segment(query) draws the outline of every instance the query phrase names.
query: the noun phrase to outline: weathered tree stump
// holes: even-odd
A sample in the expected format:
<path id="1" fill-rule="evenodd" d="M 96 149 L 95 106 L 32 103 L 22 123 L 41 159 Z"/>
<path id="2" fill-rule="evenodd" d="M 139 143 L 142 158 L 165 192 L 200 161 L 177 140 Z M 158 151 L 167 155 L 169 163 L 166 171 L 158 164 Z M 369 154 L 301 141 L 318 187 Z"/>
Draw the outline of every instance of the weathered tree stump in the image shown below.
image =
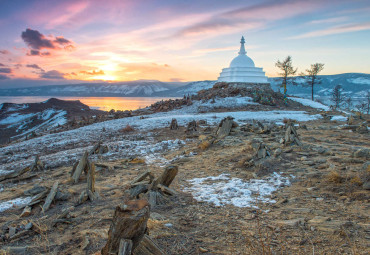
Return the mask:
<path id="1" fill-rule="evenodd" d="M 117 206 L 115 211 L 111 225 L 108 234 L 108 239 L 106 245 L 102 248 L 101 254 L 104 255 L 118 254 L 120 248 L 120 244 L 122 240 L 132 240 L 132 251 L 137 247 L 144 236 L 147 226 L 147 222 L 150 215 L 150 211 L 148 203 L 146 200 L 137 200 L 135 201 L 130 201 L 126 202 L 123 206 Z"/>
<path id="2" fill-rule="evenodd" d="M 197 124 L 195 120 L 194 120 L 190 122 L 189 122 L 187 126 L 187 132 L 197 131 Z"/>
<path id="3" fill-rule="evenodd" d="M 255 157 L 258 159 L 266 158 L 267 156 L 271 156 L 271 153 L 268 147 L 262 143 L 260 143 L 256 151 Z"/>
<path id="4" fill-rule="evenodd" d="M 165 186 L 169 187 L 172 182 L 176 176 L 178 172 L 178 167 L 176 166 L 167 166 L 164 171 L 160 177 L 159 178 L 159 184 L 161 184 Z"/>
<path id="5" fill-rule="evenodd" d="M 176 119 L 174 118 L 173 118 L 170 125 L 170 130 L 177 130 L 179 127 Z"/>
<path id="6" fill-rule="evenodd" d="M 287 145 L 291 145 L 293 143 L 297 144 L 298 146 L 302 146 L 302 144 L 299 139 L 298 136 L 298 134 L 293 124 L 289 124 L 286 130 L 284 139 L 284 143 L 287 147 Z"/>
<path id="7" fill-rule="evenodd" d="M 82 171 L 84 171 L 88 163 L 88 153 L 89 152 L 85 151 L 82 157 L 76 167 L 74 171 L 73 172 L 72 176 L 74 183 L 78 183 L 78 181 L 82 173 Z"/>
<path id="8" fill-rule="evenodd" d="M 31 171 L 35 171 L 39 170 L 40 171 L 44 169 L 44 165 L 43 164 L 39 158 L 38 154 L 35 158 L 33 165 L 31 167 Z"/>
<path id="9" fill-rule="evenodd" d="M 50 192 L 45 200 L 45 202 L 42 208 L 43 212 L 46 212 L 49 208 L 52 202 L 53 201 L 57 191 L 59 183 L 59 181 L 56 181 L 53 185 L 50 191 Z"/>
<path id="10" fill-rule="evenodd" d="M 221 139 L 229 135 L 231 130 L 233 126 L 238 125 L 232 120 L 235 119 L 229 116 L 229 117 L 224 118 L 220 123 L 218 128 L 216 132 L 217 138 L 220 139 Z"/>

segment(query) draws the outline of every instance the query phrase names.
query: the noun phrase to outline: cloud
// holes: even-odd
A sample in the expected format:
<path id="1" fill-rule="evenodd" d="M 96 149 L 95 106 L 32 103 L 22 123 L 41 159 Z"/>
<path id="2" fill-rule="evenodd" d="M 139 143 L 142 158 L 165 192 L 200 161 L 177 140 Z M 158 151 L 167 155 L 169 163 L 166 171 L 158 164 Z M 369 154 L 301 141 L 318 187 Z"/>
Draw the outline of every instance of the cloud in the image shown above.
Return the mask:
<path id="1" fill-rule="evenodd" d="M 49 79 L 64 79 L 64 75 L 66 74 L 60 72 L 56 70 L 52 70 L 50 71 L 44 72 L 40 74 L 40 78 Z"/>
<path id="2" fill-rule="evenodd" d="M 286 19 L 314 10 L 317 5 L 321 4 L 320 1 L 306 1 L 284 0 L 279 1 L 270 1 L 250 6 L 239 8 L 229 11 L 217 14 L 212 16 L 206 20 L 189 26 L 184 28 L 177 33 L 176 33 L 174 37 L 179 37 L 198 36 L 201 34 L 216 34 L 229 33 L 235 30 L 246 29 L 250 29 L 260 27 L 271 21 Z"/>
<path id="3" fill-rule="evenodd" d="M 9 78 L 9 77 L 5 75 L 0 74 L 0 80 L 10 79 Z"/>
<path id="4" fill-rule="evenodd" d="M 41 51 L 46 49 L 51 50 L 56 50 L 65 49 L 69 51 L 74 50 L 73 42 L 61 36 L 56 37 L 52 36 L 47 37 L 36 30 L 28 29 L 26 31 L 22 32 L 21 36 L 23 40 L 30 49 L 30 52 L 26 55 L 33 56 L 47 56 L 52 54 L 48 51 Z"/>
<path id="5" fill-rule="evenodd" d="M 346 33 L 355 32 L 359 31 L 370 30 L 370 22 L 366 22 L 368 23 L 354 24 L 349 24 L 340 26 L 332 27 L 326 29 L 318 30 L 306 33 L 288 38 L 289 39 L 299 39 L 316 37 L 320 37 L 329 35 Z"/>
<path id="6" fill-rule="evenodd" d="M 51 54 L 50 52 L 46 51 L 40 52 L 42 51 L 36 50 L 30 50 L 29 53 L 26 54 L 29 56 L 50 56 Z"/>
<path id="7" fill-rule="evenodd" d="M 170 78 L 170 82 L 180 82 L 185 80 L 181 78 Z"/>
<path id="8" fill-rule="evenodd" d="M 92 71 L 80 71 L 80 73 L 87 75 L 103 75 L 105 74 L 103 70 L 99 70 L 99 71 L 94 70 Z"/>
<path id="9" fill-rule="evenodd" d="M 19 63 L 14 65 L 16 69 L 20 69 L 18 68 L 22 67 L 22 64 Z"/>
<path id="10" fill-rule="evenodd" d="M 0 68 L 0 73 L 8 73 L 6 74 L 12 73 L 12 72 L 11 68 Z"/>
<path id="11" fill-rule="evenodd" d="M 0 66 L 6 66 L 4 64 L 0 63 Z"/>
<path id="12" fill-rule="evenodd" d="M 36 64 L 30 64 L 26 65 L 26 67 L 35 69 L 43 71 L 45 70 L 43 69 L 39 66 Z"/>
<path id="13" fill-rule="evenodd" d="M 0 54 L 4 54 L 5 55 L 11 53 L 7 50 L 0 50 Z"/>

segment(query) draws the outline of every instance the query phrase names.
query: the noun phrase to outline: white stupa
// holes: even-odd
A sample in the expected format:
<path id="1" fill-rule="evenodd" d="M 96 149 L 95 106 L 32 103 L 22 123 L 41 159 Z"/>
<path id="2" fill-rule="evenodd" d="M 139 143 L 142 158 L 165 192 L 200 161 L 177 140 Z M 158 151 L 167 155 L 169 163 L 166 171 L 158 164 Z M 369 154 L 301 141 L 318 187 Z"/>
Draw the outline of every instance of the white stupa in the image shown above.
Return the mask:
<path id="1" fill-rule="evenodd" d="M 232 82 L 253 83 L 268 83 L 267 76 L 266 78 L 265 73 L 262 68 L 256 67 L 252 59 L 247 56 L 244 45 L 245 41 L 244 37 L 242 35 L 241 42 L 240 50 L 238 53 L 239 55 L 232 60 L 230 64 L 229 68 L 223 68 L 218 79 L 219 82 Z"/>

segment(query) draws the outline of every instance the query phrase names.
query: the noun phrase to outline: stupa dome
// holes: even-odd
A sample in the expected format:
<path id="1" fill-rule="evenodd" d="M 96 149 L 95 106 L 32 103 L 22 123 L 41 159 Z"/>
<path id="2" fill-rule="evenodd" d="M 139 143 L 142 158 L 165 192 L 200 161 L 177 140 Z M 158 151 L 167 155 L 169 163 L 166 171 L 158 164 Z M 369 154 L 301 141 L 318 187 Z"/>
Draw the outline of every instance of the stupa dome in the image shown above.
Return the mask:
<path id="1" fill-rule="evenodd" d="M 237 56 L 232 60 L 228 68 L 223 68 L 218 79 L 219 82 L 233 82 L 250 83 L 267 84 L 268 80 L 262 68 L 256 67 L 252 59 L 247 56 L 247 52 L 245 50 L 245 40 L 242 36 L 240 43 L 241 43 L 240 47 L 240 51 L 239 51 Z"/>
<path id="2" fill-rule="evenodd" d="M 253 60 L 246 55 L 239 55 L 233 59 L 230 64 L 230 68 L 235 67 L 255 67 Z"/>

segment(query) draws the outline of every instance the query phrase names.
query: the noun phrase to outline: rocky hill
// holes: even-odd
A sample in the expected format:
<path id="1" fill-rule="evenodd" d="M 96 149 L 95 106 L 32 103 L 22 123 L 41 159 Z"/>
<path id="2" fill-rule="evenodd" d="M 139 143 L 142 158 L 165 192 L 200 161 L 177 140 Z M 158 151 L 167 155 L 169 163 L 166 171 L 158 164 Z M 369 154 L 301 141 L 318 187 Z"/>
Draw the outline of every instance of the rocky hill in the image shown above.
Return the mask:
<path id="1" fill-rule="evenodd" d="M 48 100 L 40 103 L 17 104 L 11 103 L 4 103 L 0 105 L 0 129 L 1 135 L 0 140 L 0 144 L 8 141 L 8 139 L 18 139 L 25 136 L 27 137 L 34 136 L 36 132 L 39 133 L 45 132 L 51 130 L 56 130 L 61 126 L 65 124 L 70 120 L 77 117 L 87 117 L 95 115 L 103 114 L 103 112 L 98 110 L 93 110 L 79 101 L 66 101 L 52 98 Z"/>

